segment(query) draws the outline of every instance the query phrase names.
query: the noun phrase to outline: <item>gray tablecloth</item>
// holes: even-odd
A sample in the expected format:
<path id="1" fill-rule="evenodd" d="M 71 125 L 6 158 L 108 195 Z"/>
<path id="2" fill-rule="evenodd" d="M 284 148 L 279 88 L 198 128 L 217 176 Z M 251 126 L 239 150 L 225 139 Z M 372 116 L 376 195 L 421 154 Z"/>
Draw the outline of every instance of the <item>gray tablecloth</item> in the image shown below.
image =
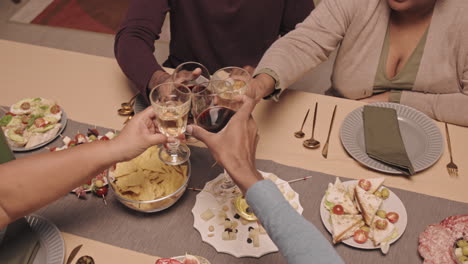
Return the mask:
<path id="1" fill-rule="evenodd" d="M 108 199 L 108 206 L 105 206 L 100 198 L 89 195 L 87 200 L 81 200 L 70 194 L 40 210 L 36 213 L 49 219 L 56 224 L 61 231 L 67 232 L 124 248 L 145 253 L 164 257 L 180 255 L 188 252 L 206 257 L 214 264 L 223 263 L 286 263 L 279 253 L 269 254 L 259 259 L 253 258 L 243 258 L 239 259 L 223 253 L 217 253 L 213 247 L 201 241 L 200 235 L 193 227 L 193 218 L 191 210 L 195 202 L 196 192 L 187 190 L 186 194 L 172 207 L 160 213 L 148 214 L 134 212 L 120 204 L 110 192 Z M 418 236 L 429 224 L 437 223 L 448 216 L 468 213 L 468 204 L 443 199 L 392 188 L 405 205 L 408 213 L 408 226 L 403 236 L 391 246 L 389 254 L 385 257 L 377 250 L 359 250 L 340 244 L 335 247 L 338 252 L 347 263 L 423 263 L 417 252 Z M 293 183 L 292 187 L 300 194 L 300 199 L 304 209 L 303 217 L 312 222 L 331 242 L 331 237 L 321 222 L 319 212 L 319 204 L 326 188 L 328 183 L 335 181 L 335 176 L 325 174 L 282 165 L 268 160 L 258 160 L 258 169 L 276 174 L 286 180 L 312 175 L 312 178 L 304 182 Z M 218 167 L 210 168 L 214 160 L 206 149 L 193 147 L 191 156 L 192 168 L 192 176 L 189 186 L 202 188 L 207 181 L 212 179 L 222 172 L 222 168 Z M 85 132 L 87 128 L 92 126 L 76 122 L 70 120 L 64 134 L 70 136 L 74 135 L 76 131 Z M 57 146 L 61 144 L 59 138 L 49 146 Z M 109 130 L 98 128 L 102 133 Z M 18 158 L 26 154 L 18 154 Z"/>

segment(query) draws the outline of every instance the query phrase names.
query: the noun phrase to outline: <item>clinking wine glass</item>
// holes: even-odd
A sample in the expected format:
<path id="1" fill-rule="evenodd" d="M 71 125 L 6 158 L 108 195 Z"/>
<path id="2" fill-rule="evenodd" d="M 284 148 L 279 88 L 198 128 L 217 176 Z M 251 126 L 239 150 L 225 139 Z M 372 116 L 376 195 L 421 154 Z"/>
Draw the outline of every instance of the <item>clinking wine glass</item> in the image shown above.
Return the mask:
<path id="1" fill-rule="evenodd" d="M 156 122 L 161 133 L 168 137 L 174 138 L 176 140 L 171 143 L 167 143 L 166 147 L 162 147 L 159 152 L 160 159 L 167 164 L 172 165 L 178 165 L 188 161 L 190 154 L 190 150 L 186 144 L 181 144 L 178 138 L 180 135 L 184 134 L 186 130 L 188 114 L 190 110 L 191 98 L 191 90 L 183 84 L 167 82 L 159 85 L 153 88 L 149 96 L 153 109 L 156 114 Z"/>
<path id="2" fill-rule="evenodd" d="M 198 125 L 208 130 L 212 129 L 213 132 L 222 130 L 229 120 L 241 106 L 243 104 L 238 99 L 239 96 L 246 94 L 253 94 L 249 89 L 248 85 L 251 78 L 250 74 L 244 69 L 236 67 L 228 67 L 218 70 L 212 77 L 209 87 L 209 93 L 213 94 L 211 100 L 206 100 L 211 103 L 209 107 L 204 112 L 200 112 L 196 119 Z M 238 188 L 225 169 L 223 179 L 213 184 L 212 191 L 219 201 L 224 202 L 231 198 L 235 198 L 235 201 L 240 201 L 241 196 Z M 235 203 L 235 208 L 241 216 L 246 215 L 244 210 Z M 194 92 L 194 101 L 197 98 Z"/>
<path id="3" fill-rule="evenodd" d="M 186 86 L 192 91 L 195 87 L 203 83 L 209 82 L 211 77 L 209 72 L 205 66 L 197 62 L 190 61 L 183 63 L 176 67 L 176 68 L 172 74 L 171 78 L 174 83 L 180 83 Z M 198 141 L 195 138 L 189 135 L 186 135 L 186 140 L 190 143 L 194 143 Z M 191 113 L 189 113 L 188 120 L 188 124 L 193 124 L 193 117 Z"/>

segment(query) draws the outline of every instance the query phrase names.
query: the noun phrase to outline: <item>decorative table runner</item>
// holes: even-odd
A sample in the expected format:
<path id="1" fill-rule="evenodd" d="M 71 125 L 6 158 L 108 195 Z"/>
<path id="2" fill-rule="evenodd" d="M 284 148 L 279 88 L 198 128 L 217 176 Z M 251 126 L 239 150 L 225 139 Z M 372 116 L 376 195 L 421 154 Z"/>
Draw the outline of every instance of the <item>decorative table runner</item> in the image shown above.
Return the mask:
<path id="1" fill-rule="evenodd" d="M 193 227 L 193 217 L 191 213 L 197 192 L 187 190 L 183 197 L 172 207 L 162 212 L 150 214 L 139 213 L 126 208 L 116 200 L 111 191 L 107 198 L 108 203 L 106 207 L 100 198 L 88 194 L 87 200 L 81 200 L 70 194 L 44 208 L 36 212 L 54 222 L 60 230 L 120 247 L 148 254 L 165 257 L 182 255 L 186 252 L 207 257 L 213 264 L 226 263 L 285 263 L 284 258 L 278 253 L 269 254 L 259 259 L 251 258 L 236 258 L 223 253 L 218 253 L 209 245 L 202 242 L 200 235 Z M 405 204 L 408 215 L 408 225 L 402 237 L 390 247 L 388 255 L 384 256 L 377 250 L 359 250 L 340 244 L 334 247 L 347 263 L 423 263 L 417 252 L 418 236 L 429 224 L 438 223 L 448 216 L 468 213 L 468 204 L 448 200 L 391 188 Z M 306 176 L 314 176 L 306 181 L 290 184 L 299 195 L 304 209 L 303 216 L 317 227 L 330 242 L 332 237 L 325 229 L 320 219 L 319 209 L 320 203 L 329 182 L 334 182 L 336 176 L 286 166 L 267 160 L 257 160 L 258 169 L 276 174 L 286 181 Z M 192 173 L 189 186 L 202 188 L 206 182 L 215 178 L 223 170 L 219 166 L 210 168 L 214 161 L 207 149 L 192 147 L 191 161 L 192 165 Z M 94 126 L 69 120 L 63 135 L 73 136 L 78 131 L 84 133 L 89 128 Z M 61 146 L 59 138 L 48 147 Z M 101 133 L 109 131 L 98 127 Z M 28 154 L 16 154 L 20 157 Z M 349 180 L 342 177 L 343 181 Z"/>

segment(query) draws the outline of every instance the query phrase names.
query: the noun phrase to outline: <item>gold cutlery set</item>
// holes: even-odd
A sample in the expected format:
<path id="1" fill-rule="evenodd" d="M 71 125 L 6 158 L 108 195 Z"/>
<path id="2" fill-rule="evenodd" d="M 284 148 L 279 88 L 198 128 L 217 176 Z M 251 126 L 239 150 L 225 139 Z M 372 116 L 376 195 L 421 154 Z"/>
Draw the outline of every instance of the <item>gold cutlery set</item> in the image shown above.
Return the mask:
<path id="1" fill-rule="evenodd" d="M 318 106 L 318 102 L 316 102 L 314 111 L 314 115 L 312 125 L 312 129 L 311 136 L 310 138 L 303 141 L 303 145 L 305 148 L 312 149 L 316 149 L 320 147 L 320 143 L 318 140 L 314 139 L 314 133 L 316 121 L 317 112 Z M 330 136 L 333 126 L 333 124 L 336 112 L 337 106 L 335 105 L 331 119 L 330 125 L 326 141 L 324 146 L 322 150 L 322 156 L 326 159 L 328 155 L 328 152 Z M 301 126 L 300 130 L 294 133 L 295 138 L 303 138 L 305 135 L 303 131 L 302 131 L 310 111 L 310 109 L 308 109 L 305 116 Z"/>
<path id="2" fill-rule="evenodd" d="M 133 109 L 135 102 L 135 100 L 138 95 L 138 93 L 132 97 L 128 102 L 125 102 L 121 104 L 121 108 L 117 110 L 119 115 L 123 116 L 127 116 L 127 118 L 124 123 L 125 124 L 130 120 L 131 120 L 134 115 L 135 114 Z"/>
<path id="3" fill-rule="evenodd" d="M 447 123 L 445 123 L 446 136 L 447 140 L 447 144 L 450 156 L 450 162 L 446 165 L 448 172 L 451 177 L 458 177 L 458 169 L 457 165 L 453 162 L 452 151 L 450 137 Z"/>

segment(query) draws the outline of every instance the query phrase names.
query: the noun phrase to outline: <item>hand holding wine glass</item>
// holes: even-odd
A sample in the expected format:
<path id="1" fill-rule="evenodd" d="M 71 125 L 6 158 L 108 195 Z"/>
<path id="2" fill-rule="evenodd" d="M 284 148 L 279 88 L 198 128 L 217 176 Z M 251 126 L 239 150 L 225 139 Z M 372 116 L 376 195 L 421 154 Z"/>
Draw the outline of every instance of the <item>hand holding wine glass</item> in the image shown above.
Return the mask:
<path id="1" fill-rule="evenodd" d="M 193 136 L 206 144 L 213 156 L 228 172 L 240 189 L 244 193 L 254 184 L 258 181 L 263 179 L 259 172 L 256 170 L 255 161 L 256 148 L 258 143 L 259 137 L 257 133 L 257 126 L 251 114 L 255 106 L 255 101 L 247 96 L 241 96 L 242 107 L 234 114 L 226 126 L 222 130 L 217 133 L 209 132 L 199 126 L 195 125 L 188 126 L 187 131 Z M 226 146 L 226 142 L 230 142 L 229 147 Z"/>
<path id="2" fill-rule="evenodd" d="M 181 144 L 179 138 L 186 130 L 188 114 L 190 110 L 191 98 L 191 93 L 190 89 L 183 85 L 178 83 L 173 83 L 167 82 L 154 87 L 149 96 L 152 106 L 156 114 L 156 121 L 160 132 L 171 139 L 172 142 L 167 143 L 167 148 L 161 148 L 159 155 L 162 161 L 170 165 L 176 165 L 181 164 L 187 161 L 190 155 L 190 150 L 187 145 Z"/>

